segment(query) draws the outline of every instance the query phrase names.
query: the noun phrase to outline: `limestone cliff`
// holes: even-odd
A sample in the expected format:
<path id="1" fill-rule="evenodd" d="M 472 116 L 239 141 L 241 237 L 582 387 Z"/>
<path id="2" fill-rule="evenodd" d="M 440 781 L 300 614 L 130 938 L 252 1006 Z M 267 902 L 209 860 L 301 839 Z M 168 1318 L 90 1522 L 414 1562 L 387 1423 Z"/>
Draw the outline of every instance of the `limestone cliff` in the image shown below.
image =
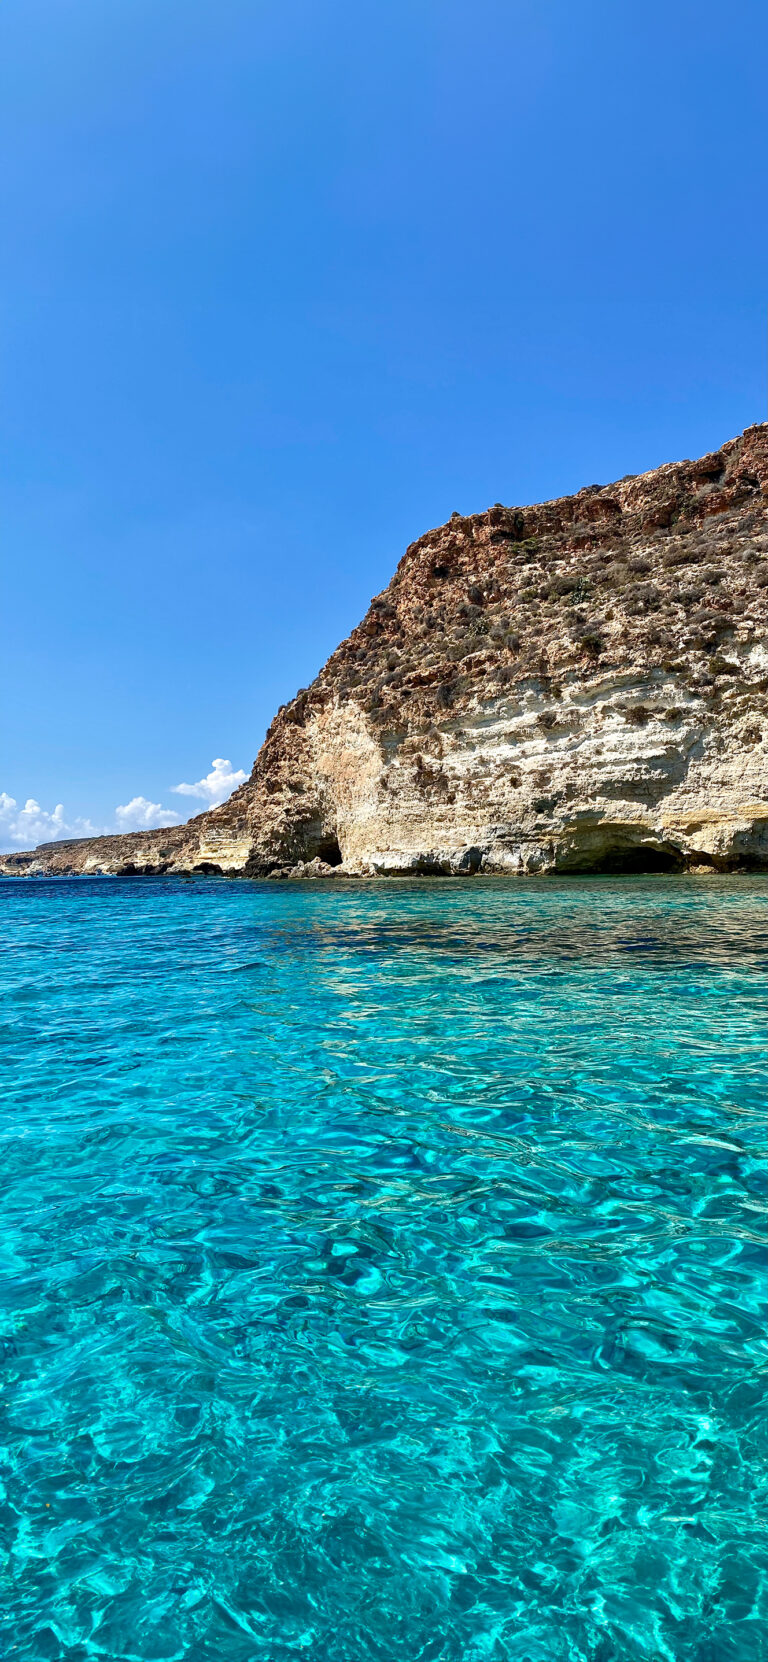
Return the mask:
<path id="1" fill-rule="evenodd" d="M 3 859 L 5 873 L 214 871 L 258 876 L 307 869 L 358 874 L 768 868 L 768 426 L 754 426 L 712 454 L 534 507 L 493 507 L 430 531 L 407 549 L 388 587 L 311 684 L 276 714 L 248 781 L 223 805 L 171 830 L 56 844 Z"/>

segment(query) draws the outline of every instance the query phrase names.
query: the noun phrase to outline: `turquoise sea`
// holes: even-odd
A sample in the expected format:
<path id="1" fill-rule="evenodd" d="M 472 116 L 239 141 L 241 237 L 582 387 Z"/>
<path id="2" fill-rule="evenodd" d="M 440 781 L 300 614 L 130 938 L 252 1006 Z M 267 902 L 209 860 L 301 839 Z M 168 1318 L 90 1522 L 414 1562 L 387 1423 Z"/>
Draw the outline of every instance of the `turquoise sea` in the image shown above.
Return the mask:
<path id="1" fill-rule="evenodd" d="M 1 1178 L 0 1652 L 11 1661 L 220 1662 L 754 1662 L 768 1655 L 765 1176 L 768 880 L 643 878 L 303 885 L 195 880 L 6 881 L 0 887 L 3 928 Z"/>

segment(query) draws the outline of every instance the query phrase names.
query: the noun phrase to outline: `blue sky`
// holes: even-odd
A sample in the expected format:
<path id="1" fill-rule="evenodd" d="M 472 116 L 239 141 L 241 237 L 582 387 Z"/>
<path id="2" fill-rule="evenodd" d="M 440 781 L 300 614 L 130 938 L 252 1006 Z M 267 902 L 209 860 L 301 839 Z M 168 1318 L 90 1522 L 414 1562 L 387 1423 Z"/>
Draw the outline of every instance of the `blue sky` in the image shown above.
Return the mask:
<path id="1" fill-rule="evenodd" d="M 229 786 L 227 771 L 249 770 L 274 708 L 305 684 L 387 581 L 407 542 L 454 511 L 536 500 L 710 449 L 766 413 L 768 11 L 760 0 L 727 10 L 707 0 L 367 0 L 6 0 L 0 13 L 0 150 L 3 576 L 1 843 L 194 813 Z M 172 791 L 214 775 L 195 797 Z"/>

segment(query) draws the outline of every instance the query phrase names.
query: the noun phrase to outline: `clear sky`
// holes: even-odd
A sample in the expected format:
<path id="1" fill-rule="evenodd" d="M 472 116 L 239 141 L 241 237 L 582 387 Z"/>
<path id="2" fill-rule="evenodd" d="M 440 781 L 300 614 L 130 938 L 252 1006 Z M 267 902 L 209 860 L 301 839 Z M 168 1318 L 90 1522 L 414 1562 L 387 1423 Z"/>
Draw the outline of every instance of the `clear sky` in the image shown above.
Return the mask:
<path id="1" fill-rule="evenodd" d="M 768 9 L 762 0 L 500 0 L 5 0 L 0 12 L 0 157 L 3 561 L 0 845 L 195 813 L 249 769 L 274 709 L 309 680 L 389 578 L 407 542 L 454 511 L 538 500 L 708 450 L 765 415 L 768 278 Z M 172 791 L 214 775 L 195 797 Z"/>

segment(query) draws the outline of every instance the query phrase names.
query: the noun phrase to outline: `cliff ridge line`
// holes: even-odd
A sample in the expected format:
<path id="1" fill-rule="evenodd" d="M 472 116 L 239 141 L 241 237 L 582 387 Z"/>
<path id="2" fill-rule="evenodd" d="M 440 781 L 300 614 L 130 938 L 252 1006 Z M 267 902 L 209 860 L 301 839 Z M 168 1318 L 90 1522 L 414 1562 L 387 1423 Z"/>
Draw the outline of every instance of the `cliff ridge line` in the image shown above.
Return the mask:
<path id="1" fill-rule="evenodd" d="M 5 875 L 133 874 L 213 872 L 258 876 L 526 873 L 652 870 L 728 871 L 768 868 L 768 426 L 761 423 L 711 454 L 522 509 L 496 504 L 481 514 L 457 515 L 409 545 L 389 584 L 312 682 L 276 714 L 248 779 L 227 802 L 171 829 L 51 844 L 0 858 Z"/>

